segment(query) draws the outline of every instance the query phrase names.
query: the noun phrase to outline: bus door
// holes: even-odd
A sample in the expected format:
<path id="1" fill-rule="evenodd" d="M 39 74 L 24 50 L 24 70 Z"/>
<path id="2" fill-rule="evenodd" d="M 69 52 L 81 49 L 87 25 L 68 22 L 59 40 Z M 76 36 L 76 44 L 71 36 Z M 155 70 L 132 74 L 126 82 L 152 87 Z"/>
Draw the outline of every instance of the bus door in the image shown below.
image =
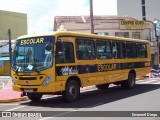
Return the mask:
<path id="1" fill-rule="evenodd" d="M 56 66 L 56 78 L 57 86 L 56 86 L 58 90 L 64 90 L 65 86 L 64 86 L 66 81 L 69 77 L 69 76 L 73 75 L 78 74 L 77 66 L 75 64 L 74 45 L 72 41 L 73 38 L 64 37 L 60 39 L 62 40 L 60 42 L 59 40 L 56 44 L 56 54 L 55 58 Z M 59 85 L 62 84 L 64 85 Z"/>

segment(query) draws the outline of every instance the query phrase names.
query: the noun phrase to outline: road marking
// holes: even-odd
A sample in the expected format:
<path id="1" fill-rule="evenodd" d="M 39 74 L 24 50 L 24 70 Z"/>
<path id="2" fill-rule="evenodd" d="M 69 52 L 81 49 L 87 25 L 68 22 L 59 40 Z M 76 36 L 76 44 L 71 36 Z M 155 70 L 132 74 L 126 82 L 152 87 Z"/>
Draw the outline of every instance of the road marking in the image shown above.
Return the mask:
<path id="1" fill-rule="evenodd" d="M 52 118 L 53 117 L 45 117 L 47 118 L 38 119 L 40 120 L 44 120 Z"/>
<path id="2" fill-rule="evenodd" d="M 157 83 L 152 83 L 155 84 L 160 84 L 160 82 L 155 82 Z"/>
<path id="3" fill-rule="evenodd" d="M 34 108 L 31 106 L 26 106 L 25 111 L 31 111 L 31 110 L 42 108 L 40 107 L 34 107 Z M 32 112 L 33 112 L 34 111 L 32 111 Z"/>
<path id="4" fill-rule="evenodd" d="M 25 107 L 26 106 L 22 106 L 18 107 L 7 110 L 5 111 L 11 111 L 21 108 Z"/>
<path id="5" fill-rule="evenodd" d="M 0 108 L 3 107 L 5 106 L 0 106 Z"/>
<path id="6" fill-rule="evenodd" d="M 2 84 L 1 88 L 2 86 L 2 89 L 4 89 L 5 83 L 4 82 L 0 82 L 0 84 Z"/>
<path id="7" fill-rule="evenodd" d="M 84 108 L 74 109 L 70 111 L 65 112 L 55 115 L 52 117 L 48 117 L 40 119 L 38 120 L 46 120 L 52 118 L 53 120 L 53 117 L 61 117 L 61 115 L 63 115 L 74 112 L 86 109 L 87 108 L 98 106 L 104 104 L 102 103 L 97 103 L 99 104 L 90 105 L 92 106 L 87 106 Z M 42 115 L 42 117 L 43 117 L 43 116 Z"/>
<path id="8" fill-rule="evenodd" d="M 158 80 L 151 80 L 143 82 L 138 82 L 138 84 L 140 84 L 149 83 L 154 82 Z"/>

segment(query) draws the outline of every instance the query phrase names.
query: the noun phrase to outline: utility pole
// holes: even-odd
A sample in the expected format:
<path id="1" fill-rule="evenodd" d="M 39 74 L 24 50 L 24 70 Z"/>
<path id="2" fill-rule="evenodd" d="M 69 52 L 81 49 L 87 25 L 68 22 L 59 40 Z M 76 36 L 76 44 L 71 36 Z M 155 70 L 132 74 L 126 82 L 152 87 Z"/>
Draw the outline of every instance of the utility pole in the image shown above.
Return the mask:
<path id="1" fill-rule="evenodd" d="M 9 51 L 10 63 L 10 74 L 11 76 L 11 72 L 12 62 L 12 54 L 11 41 L 11 31 L 12 30 L 8 29 L 8 33 L 9 43 Z"/>
<path id="2" fill-rule="evenodd" d="M 145 22 L 146 20 L 146 13 L 145 4 L 145 0 L 141 0 L 142 8 L 142 18 Z"/>
<path id="3" fill-rule="evenodd" d="M 90 22 L 91 30 L 91 34 L 94 34 L 94 30 L 93 17 L 93 2 L 94 1 L 90 0 Z"/>
<path id="4" fill-rule="evenodd" d="M 159 26 L 157 25 L 160 24 L 160 20 L 156 20 L 155 18 L 154 22 L 155 30 L 155 36 L 157 43 L 157 60 L 158 58 L 157 63 L 157 69 L 159 69 L 159 63 L 160 65 L 159 56 L 160 52 L 159 51 L 160 46 L 159 43 L 159 37 L 158 30 L 157 30 Z"/>

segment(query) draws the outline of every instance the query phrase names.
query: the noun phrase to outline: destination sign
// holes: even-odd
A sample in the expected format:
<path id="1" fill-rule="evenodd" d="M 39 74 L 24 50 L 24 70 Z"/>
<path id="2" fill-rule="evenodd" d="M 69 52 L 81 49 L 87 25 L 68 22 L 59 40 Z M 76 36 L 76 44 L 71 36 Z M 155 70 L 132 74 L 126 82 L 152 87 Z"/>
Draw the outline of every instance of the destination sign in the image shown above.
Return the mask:
<path id="1" fill-rule="evenodd" d="M 41 38 L 37 37 L 39 38 L 34 38 L 24 39 L 20 40 L 20 45 L 24 45 L 33 44 L 37 44 L 44 43 L 44 38 L 40 37 Z"/>

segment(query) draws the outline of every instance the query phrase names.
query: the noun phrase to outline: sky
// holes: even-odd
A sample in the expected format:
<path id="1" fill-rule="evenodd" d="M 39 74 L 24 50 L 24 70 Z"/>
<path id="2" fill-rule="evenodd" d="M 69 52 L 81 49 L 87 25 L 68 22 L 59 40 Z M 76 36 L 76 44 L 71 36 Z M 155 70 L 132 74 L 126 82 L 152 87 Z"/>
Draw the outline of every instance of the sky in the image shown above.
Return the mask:
<path id="1" fill-rule="evenodd" d="M 0 0 L 0 10 L 4 10 L 9 11 L 23 13 L 27 14 L 27 18 L 28 34 L 41 33 L 45 32 L 49 32 L 53 31 L 54 20 L 54 16 L 72 16 L 85 15 L 89 15 L 89 1 L 91 0 Z M 93 14 L 96 15 L 117 15 L 117 0 L 93 0 Z"/>

